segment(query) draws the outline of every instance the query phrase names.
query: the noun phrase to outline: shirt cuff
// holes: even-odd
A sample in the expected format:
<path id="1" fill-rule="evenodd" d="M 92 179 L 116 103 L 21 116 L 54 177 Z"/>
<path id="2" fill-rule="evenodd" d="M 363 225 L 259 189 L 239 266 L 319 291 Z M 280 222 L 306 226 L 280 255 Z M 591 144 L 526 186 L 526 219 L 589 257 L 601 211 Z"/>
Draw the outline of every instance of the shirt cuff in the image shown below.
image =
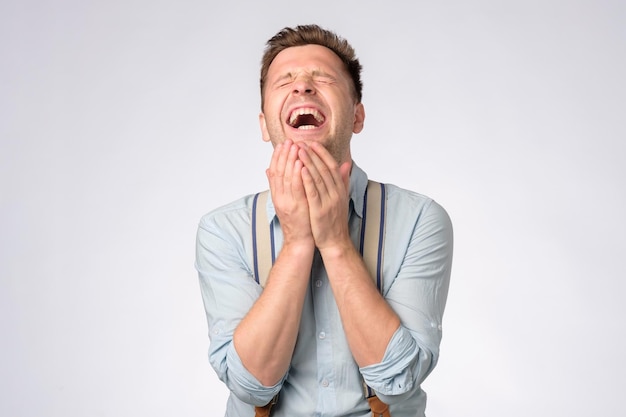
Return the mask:
<path id="1" fill-rule="evenodd" d="M 400 395 L 413 390 L 415 383 L 413 368 L 419 351 L 416 342 L 407 329 L 400 326 L 391 338 L 382 361 L 379 363 L 360 368 L 360 371 L 367 385 L 378 393 L 391 396 Z"/>
<path id="2" fill-rule="evenodd" d="M 257 406 L 263 406 L 270 402 L 279 392 L 287 375 L 273 386 L 267 387 L 261 384 L 244 366 L 232 343 L 228 350 L 226 359 L 227 363 L 228 374 L 227 385 L 232 393 L 245 403 L 251 404 Z"/>

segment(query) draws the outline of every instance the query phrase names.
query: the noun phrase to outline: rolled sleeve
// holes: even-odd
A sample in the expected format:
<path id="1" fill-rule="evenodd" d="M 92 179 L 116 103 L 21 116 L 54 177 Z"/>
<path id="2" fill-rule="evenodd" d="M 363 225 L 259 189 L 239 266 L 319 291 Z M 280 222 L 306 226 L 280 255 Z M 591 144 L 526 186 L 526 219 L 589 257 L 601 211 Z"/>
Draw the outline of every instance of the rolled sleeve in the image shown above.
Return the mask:
<path id="1" fill-rule="evenodd" d="M 231 343 L 231 348 L 227 350 L 227 355 L 226 359 L 228 380 L 227 385 L 233 394 L 243 401 L 256 406 L 263 406 L 270 402 L 273 397 L 278 394 L 284 382 L 285 377 L 275 385 L 267 387 L 263 385 L 251 374 L 244 367 L 235 349 Z"/>
<path id="2" fill-rule="evenodd" d="M 198 228 L 196 242 L 196 268 L 198 272 L 200 287 L 208 324 L 210 344 L 209 349 L 209 361 L 218 376 L 233 394 L 243 401 L 253 405 L 265 405 L 279 392 L 283 381 L 271 387 L 263 386 L 244 366 L 235 349 L 233 342 L 234 331 L 261 293 L 261 289 L 252 276 L 247 258 L 246 237 L 237 231 L 246 228 L 233 223 L 237 221 L 246 221 L 245 217 L 223 216 L 223 210 L 202 217 Z"/>
<path id="3" fill-rule="evenodd" d="M 360 368 L 360 371 L 363 376 L 365 382 L 380 395 L 395 396 L 407 393 L 414 389 L 413 365 L 416 359 L 416 342 L 407 330 L 400 326 L 392 337 L 381 362 L 379 363 Z"/>
<path id="4" fill-rule="evenodd" d="M 404 212 L 405 216 L 398 216 L 388 232 L 397 237 L 389 249 L 393 255 L 403 253 L 401 261 L 392 263 L 401 266 L 396 270 L 386 270 L 385 273 L 394 277 L 386 288 L 385 299 L 398 315 L 402 324 L 392 338 L 381 362 L 361 369 L 366 383 L 375 391 L 382 401 L 392 405 L 415 393 L 437 364 L 442 333 L 442 320 L 447 297 L 451 270 L 453 242 L 451 222 L 445 210 L 431 199 L 416 208 L 418 216 L 410 218 L 410 212 Z M 411 222 L 413 226 L 409 233 L 402 233 Z M 401 251 L 401 246 L 394 247 L 394 245 L 404 245 L 407 251 Z"/>

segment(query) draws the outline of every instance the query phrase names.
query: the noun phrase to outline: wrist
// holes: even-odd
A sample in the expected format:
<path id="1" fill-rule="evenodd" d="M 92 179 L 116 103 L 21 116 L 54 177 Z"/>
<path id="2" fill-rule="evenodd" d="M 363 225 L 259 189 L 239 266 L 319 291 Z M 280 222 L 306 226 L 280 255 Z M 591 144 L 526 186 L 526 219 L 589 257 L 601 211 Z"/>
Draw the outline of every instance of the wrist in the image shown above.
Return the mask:
<path id="1" fill-rule="evenodd" d="M 325 261 L 329 261 L 336 260 L 350 256 L 357 252 L 351 240 L 348 239 L 343 241 L 323 246 L 324 247 L 318 247 L 320 254 Z"/>
<path id="2" fill-rule="evenodd" d="M 313 252 L 315 249 L 315 243 L 312 237 L 311 238 L 289 239 L 285 239 L 282 247 L 281 252 L 286 252 L 293 256 L 298 256 L 299 254 L 306 255 Z"/>

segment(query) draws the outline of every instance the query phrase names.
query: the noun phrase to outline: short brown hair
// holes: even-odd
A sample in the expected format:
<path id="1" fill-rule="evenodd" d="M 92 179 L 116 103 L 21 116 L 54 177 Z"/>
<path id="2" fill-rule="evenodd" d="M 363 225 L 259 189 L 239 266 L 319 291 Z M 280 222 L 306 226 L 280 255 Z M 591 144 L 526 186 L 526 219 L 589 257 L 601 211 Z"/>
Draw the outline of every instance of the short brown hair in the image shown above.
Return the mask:
<path id="1" fill-rule="evenodd" d="M 301 25 L 294 28 L 287 27 L 278 32 L 277 34 L 267 41 L 262 61 L 260 82 L 261 94 L 261 106 L 263 106 L 264 94 L 264 87 L 270 65 L 276 56 L 282 51 L 290 47 L 301 46 L 312 44 L 320 45 L 328 48 L 334 52 L 343 62 L 347 71 L 352 79 L 354 86 L 354 95 L 357 102 L 361 102 L 362 96 L 361 65 L 352 46 L 344 39 L 340 37 L 333 32 L 324 29 L 316 25 Z"/>

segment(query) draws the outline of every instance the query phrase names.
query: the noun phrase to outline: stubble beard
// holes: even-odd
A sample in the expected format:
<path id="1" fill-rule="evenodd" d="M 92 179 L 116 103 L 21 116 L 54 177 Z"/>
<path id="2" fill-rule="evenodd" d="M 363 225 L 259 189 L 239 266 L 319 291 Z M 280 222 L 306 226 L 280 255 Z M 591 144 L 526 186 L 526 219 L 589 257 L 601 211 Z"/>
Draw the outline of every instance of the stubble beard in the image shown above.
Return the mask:
<path id="1" fill-rule="evenodd" d="M 314 140 L 311 142 L 318 142 L 328 151 L 338 164 L 349 161 L 351 157 L 351 154 L 349 148 L 352 135 L 352 131 L 345 128 L 344 129 L 334 133 L 329 134 L 327 137 L 320 140 Z M 281 129 L 275 129 L 276 135 L 272 135 L 270 130 L 270 137 L 282 137 L 282 142 L 289 139 Z M 280 142 L 272 141 L 275 145 Z"/>
<path id="2" fill-rule="evenodd" d="M 350 138 L 344 138 L 330 137 L 322 144 L 326 149 L 332 156 L 338 164 L 345 162 L 349 159 L 350 152 L 349 151 L 349 144 Z"/>

